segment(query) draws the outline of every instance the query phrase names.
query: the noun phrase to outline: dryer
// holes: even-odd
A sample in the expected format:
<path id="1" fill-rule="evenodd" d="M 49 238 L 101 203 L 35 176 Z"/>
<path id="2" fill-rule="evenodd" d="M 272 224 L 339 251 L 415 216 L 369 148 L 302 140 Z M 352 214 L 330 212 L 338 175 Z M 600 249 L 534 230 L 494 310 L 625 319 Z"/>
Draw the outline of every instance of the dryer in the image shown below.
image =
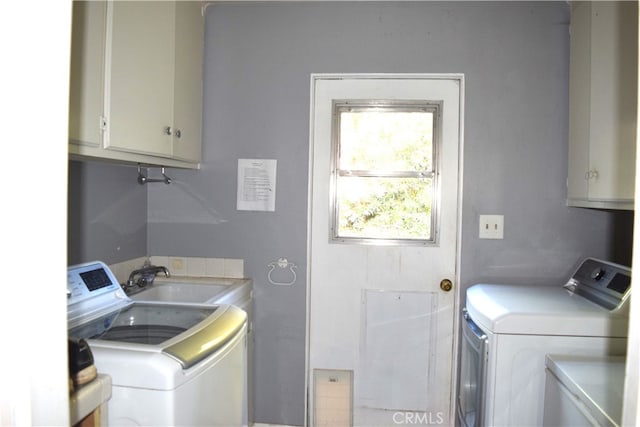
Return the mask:
<path id="1" fill-rule="evenodd" d="M 239 308 L 229 305 L 136 302 L 132 300 L 124 293 L 114 275 L 104 263 L 97 261 L 69 267 L 67 277 L 68 315 L 68 334 L 71 338 L 88 340 L 98 372 L 109 375 L 112 383 L 112 395 L 107 408 L 109 425 L 164 425 L 168 426 L 187 425 L 234 426 L 247 425 L 247 314 Z"/>
<path id="2" fill-rule="evenodd" d="M 581 264 L 567 283 L 550 286 L 542 283 L 538 285 L 480 284 L 471 286 L 466 293 L 466 306 L 463 311 L 461 355 L 457 407 L 461 426 L 538 426 L 543 424 L 545 371 L 545 356 L 549 354 L 610 356 L 626 354 L 630 284 L 631 271 L 627 267 L 588 257 Z"/>

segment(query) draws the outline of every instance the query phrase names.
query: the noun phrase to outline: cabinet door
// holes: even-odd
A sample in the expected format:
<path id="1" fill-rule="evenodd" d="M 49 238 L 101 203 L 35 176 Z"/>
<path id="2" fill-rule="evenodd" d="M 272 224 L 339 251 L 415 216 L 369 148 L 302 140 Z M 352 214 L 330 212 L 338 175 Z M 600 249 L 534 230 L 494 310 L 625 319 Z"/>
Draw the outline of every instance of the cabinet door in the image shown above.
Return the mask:
<path id="1" fill-rule="evenodd" d="M 629 209 L 633 208 L 635 172 L 636 131 L 638 14 L 636 2 L 572 2 L 570 58 L 570 86 L 568 204 L 574 206 Z"/>
<path id="2" fill-rule="evenodd" d="M 568 160 L 568 195 L 569 205 L 579 200 L 588 200 L 588 181 L 590 130 L 590 95 L 591 31 L 591 4 L 587 2 L 572 2 L 570 34 L 570 68 L 569 91 L 569 137 Z"/>
<path id="3" fill-rule="evenodd" d="M 634 196 L 636 129 L 637 69 L 637 2 L 594 2 L 592 6 L 591 61 L 591 102 L 589 170 L 594 173 L 589 181 L 589 199 L 633 200 Z"/>
<path id="4" fill-rule="evenodd" d="M 204 23 L 201 2 L 177 1 L 176 6 L 175 60 L 174 110 L 173 158 L 197 162 L 201 160 L 202 99 L 203 95 L 203 65 Z"/>
<path id="5" fill-rule="evenodd" d="M 72 42 L 70 72 L 69 127 L 69 139 L 72 144 L 95 147 L 100 147 L 102 143 L 103 89 L 103 77 L 106 25 L 106 2 L 96 1 L 73 1 Z"/>
<path id="6" fill-rule="evenodd" d="M 174 65 L 175 3 L 160 1 L 109 1 L 108 13 L 107 54 L 107 99 L 106 106 L 108 127 L 105 148 L 170 157 L 172 153 L 172 137 L 165 131 L 172 128 Z"/>

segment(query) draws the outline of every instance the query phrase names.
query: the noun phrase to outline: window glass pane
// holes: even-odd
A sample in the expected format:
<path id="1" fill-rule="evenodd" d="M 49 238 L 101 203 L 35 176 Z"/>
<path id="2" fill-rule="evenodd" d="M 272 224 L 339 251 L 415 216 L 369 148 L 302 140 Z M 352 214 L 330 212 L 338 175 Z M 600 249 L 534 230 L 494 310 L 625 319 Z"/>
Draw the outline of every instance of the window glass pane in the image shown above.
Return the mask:
<path id="1" fill-rule="evenodd" d="M 340 128 L 339 169 L 352 170 L 410 171 L 432 171 L 433 111 L 408 111 L 398 111 L 343 111 L 340 115 Z"/>
<path id="2" fill-rule="evenodd" d="M 334 121 L 332 199 L 332 239 L 343 242 L 382 243 L 402 243 L 431 244 L 436 243 L 437 179 L 436 145 L 438 112 L 441 106 L 438 102 L 419 101 L 374 100 L 370 101 L 346 100 L 334 102 Z"/>
<path id="3" fill-rule="evenodd" d="M 372 239 L 408 239 L 431 240 L 433 180 L 429 178 L 394 178 L 342 176 L 337 178 L 337 188 L 338 237 Z"/>

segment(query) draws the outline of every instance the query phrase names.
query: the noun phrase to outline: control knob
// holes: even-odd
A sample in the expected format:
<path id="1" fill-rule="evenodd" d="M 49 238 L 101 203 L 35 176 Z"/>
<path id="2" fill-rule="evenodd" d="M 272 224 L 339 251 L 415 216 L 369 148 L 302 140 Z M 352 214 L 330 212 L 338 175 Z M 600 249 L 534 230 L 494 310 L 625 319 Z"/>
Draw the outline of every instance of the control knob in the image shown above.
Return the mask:
<path id="1" fill-rule="evenodd" d="M 605 274 L 605 270 L 601 267 L 597 267 L 599 268 L 594 269 L 592 273 L 591 274 L 591 278 L 596 281 L 599 281 Z"/>

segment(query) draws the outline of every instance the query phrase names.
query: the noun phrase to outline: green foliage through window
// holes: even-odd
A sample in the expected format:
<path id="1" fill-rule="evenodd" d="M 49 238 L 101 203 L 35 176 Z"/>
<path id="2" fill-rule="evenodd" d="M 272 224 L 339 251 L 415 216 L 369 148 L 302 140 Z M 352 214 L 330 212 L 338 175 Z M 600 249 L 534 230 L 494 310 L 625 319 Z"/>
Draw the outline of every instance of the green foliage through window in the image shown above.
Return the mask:
<path id="1" fill-rule="evenodd" d="M 334 227 L 333 238 L 341 240 L 434 242 L 435 202 L 434 138 L 438 114 L 438 104 L 406 102 L 382 102 L 369 103 L 339 102 L 334 104 Z"/>

